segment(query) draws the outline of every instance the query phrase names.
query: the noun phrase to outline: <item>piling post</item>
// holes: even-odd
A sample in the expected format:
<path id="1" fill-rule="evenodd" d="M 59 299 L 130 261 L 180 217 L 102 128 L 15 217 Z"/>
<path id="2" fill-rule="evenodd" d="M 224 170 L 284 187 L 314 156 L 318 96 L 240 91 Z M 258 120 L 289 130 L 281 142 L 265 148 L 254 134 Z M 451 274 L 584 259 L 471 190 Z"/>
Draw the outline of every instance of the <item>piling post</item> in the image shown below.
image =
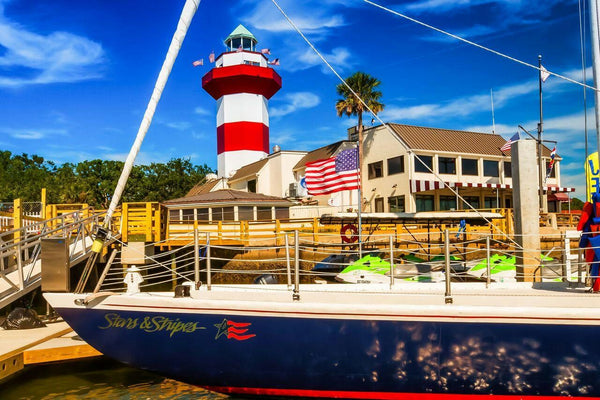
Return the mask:
<path id="1" fill-rule="evenodd" d="M 540 273 L 538 267 L 540 263 L 539 208 L 538 202 L 532 200 L 538 198 L 536 153 L 535 148 L 536 144 L 534 140 L 523 139 L 512 144 L 511 152 L 512 156 L 512 171 L 515 236 L 518 247 L 515 251 L 517 281 L 534 282 L 536 270 Z"/>
<path id="2" fill-rule="evenodd" d="M 20 242 L 21 238 L 21 232 L 20 230 L 23 226 L 23 217 L 22 202 L 20 198 L 14 199 L 13 206 L 13 229 L 15 230 L 14 237 L 14 243 Z"/>

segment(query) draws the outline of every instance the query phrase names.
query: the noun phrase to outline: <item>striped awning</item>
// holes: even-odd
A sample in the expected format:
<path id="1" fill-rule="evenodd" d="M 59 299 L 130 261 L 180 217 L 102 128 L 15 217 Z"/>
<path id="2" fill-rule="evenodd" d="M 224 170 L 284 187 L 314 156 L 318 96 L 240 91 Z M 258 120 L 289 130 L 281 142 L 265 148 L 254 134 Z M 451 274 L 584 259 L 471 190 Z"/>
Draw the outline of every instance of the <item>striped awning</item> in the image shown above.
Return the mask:
<path id="1" fill-rule="evenodd" d="M 549 186 L 544 186 L 544 190 L 550 193 L 573 192 L 575 191 L 575 188 L 571 187 L 560 187 L 556 185 L 547 185 Z"/>
<path id="2" fill-rule="evenodd" d="M 456 182 L 454 185 L 459 188 L 461 187 L 480 188 L 502 189 L 510 189 L 513 187 L 509 184 L 491 183 L 482 183 L 460 182 Z"/>
<path id="3" fill-rule="evenodd" d="M 450 188 L 477 188 L 500 189 L 512 189 L 512 184 L 488 183 L 458 182 L 445 182 Z M 443 182 L 434 180 L 410 180 L 412 194 L 413 193 L 432 190 L 442 189 L 446 187 Z M 557 193 L 574 192 L 576 188 L 570 187 L 562 187 L 555 185 L 544 186 L 544 191 L 551 193 Z"/>
<path id="4" fill-rule="evenodd" d="M 434 180 L 410 180 L 411 193 L 414 193 L 424 191 L 435 190 L 444 188 L 445 186 L 443 182 Z M 454 183 L 450 182 L 445 182 L 451 187 L 453 187 Z"/>

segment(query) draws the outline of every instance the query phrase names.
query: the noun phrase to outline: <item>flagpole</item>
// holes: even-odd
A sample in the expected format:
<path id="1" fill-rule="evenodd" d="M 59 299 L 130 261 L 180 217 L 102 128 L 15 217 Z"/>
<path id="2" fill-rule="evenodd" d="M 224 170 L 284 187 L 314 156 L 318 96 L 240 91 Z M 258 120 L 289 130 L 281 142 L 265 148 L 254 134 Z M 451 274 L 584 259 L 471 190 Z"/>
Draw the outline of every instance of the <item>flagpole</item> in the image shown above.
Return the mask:
<path id="1" fill-rule="evenodd" d="M 357 192 L 358 196 L 358 244 L 359 258 L 362 258 L 362 165 L 360 165 L 360 140 L 357 140 L 357 153 L 358 163 L 357 161 L 358 167 L 358 188 Z"/>
<path id="2" fill-rule="evenodd" d="M 542 143 L 543 121 L 543 105 L 542 82 L 542 66 L 541 62 L 542 56 L 538 54 L 538 64 L 539 68 L 538 72 L 539 84 L 539 108 L 540 118 L 538 126 L 538 134 L 537 143 L 538 147 L 539 179 L 539 204 L 540 212 L 544 213 L 547 212 L 547 203 L 545 199 L 543 187 L 543 179 L 545 171 L 544 165 L 542 157 Z"/>

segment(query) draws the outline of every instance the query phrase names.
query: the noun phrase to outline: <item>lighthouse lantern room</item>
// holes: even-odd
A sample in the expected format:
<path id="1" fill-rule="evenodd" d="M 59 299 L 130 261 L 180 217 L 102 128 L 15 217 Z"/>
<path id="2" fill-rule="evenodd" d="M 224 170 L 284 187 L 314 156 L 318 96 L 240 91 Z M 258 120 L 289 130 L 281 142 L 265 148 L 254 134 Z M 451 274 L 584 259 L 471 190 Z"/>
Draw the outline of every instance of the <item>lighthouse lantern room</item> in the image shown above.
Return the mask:
<path id="1" fill-rule="evenodd" d="M 222 177 L 228 177 L 241 167 L 264 158 L 269 153 L 269 128 L 268 101 L 281 87 L 281 77 L 269 65 L 265 55 L 256 51 L 257 39 L 244 26 L 240 25 L 224 40 L 228 50 L 215 59 L 215 66 L 202 79 L 202 86 L 217 102 L 217 141 L 218 175 Z"/>

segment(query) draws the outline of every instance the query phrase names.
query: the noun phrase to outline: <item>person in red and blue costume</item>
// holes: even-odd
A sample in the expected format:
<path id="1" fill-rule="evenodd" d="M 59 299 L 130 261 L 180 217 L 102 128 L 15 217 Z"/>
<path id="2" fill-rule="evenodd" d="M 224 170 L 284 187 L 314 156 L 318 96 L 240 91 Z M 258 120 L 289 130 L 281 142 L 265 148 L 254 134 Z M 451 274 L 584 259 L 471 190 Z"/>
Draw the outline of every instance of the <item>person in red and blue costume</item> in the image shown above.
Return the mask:
<path id="1" fill-rule="evenodd" d="M 591 290 L 594 292 L 600 292 L 600 281 L 599 277 L 600 273 L 600 193 L 594 193 L 592 196 L 592 202 L 586 202 L 583 207 L 580 220 L 578 224 L 577 229 L 582 232 L 581 238 L 579 244 L 579 248 L 585 248 L 585 260 L 590 266 L 590 274 L 592 281 L 592 286 Z"/>

